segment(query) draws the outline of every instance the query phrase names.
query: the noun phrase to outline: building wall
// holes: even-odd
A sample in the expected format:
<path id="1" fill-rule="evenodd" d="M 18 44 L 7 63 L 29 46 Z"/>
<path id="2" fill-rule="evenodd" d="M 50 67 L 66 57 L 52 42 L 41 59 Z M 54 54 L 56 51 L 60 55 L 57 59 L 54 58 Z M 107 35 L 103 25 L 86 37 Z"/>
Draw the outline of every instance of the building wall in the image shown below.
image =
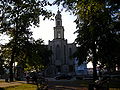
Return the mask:
<path id="1" fill-rule="evenodd" d="M 55 39 L 51 41 L 49 41 L 49 45 L 48 46 L 51 51 L 52 49 L 52 54 L 53 52 L 51 59 L 51 65 L 53 65 L 55 67 L 54 70 L 55 68 L 54 72 L 55 74 L 60 73 L 74 73 L 75 69 L 74 71 L 74 59 L 71 57 L 74 52 L 75 52 L 76 48 L 77 47 L 73 44 L 69 44 L 68 45 L 67 40 L 59 39 Z M 59 48 L 59 49 L 58 52 L 59 50 L 59 55 L 57 55 L 57 51 L 56 53 L 58 46 Z"/>

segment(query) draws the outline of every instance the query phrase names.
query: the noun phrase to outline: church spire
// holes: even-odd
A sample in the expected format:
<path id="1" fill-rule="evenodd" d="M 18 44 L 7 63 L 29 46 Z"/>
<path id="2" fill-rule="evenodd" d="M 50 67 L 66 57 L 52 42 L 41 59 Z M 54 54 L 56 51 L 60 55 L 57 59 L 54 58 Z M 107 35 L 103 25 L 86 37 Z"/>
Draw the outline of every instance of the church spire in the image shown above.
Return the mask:
<path id="1" fill-rule="evenodd" d="M 62 18 L 61 13 L 59 10 L 59 8 L 55 17 L 56 22 L 56 26 L 62 26 L 62 19 L 61 16 Z"/>
<path id="2" fill-rule="evenodd" d="M 56 26 L 54 28 L 54 39 L 64 39 L 64 27 L 62 25 L 62 16 L 60 10 L 59 12 L 59 8 L 55 17 L 55 22 Z"/>

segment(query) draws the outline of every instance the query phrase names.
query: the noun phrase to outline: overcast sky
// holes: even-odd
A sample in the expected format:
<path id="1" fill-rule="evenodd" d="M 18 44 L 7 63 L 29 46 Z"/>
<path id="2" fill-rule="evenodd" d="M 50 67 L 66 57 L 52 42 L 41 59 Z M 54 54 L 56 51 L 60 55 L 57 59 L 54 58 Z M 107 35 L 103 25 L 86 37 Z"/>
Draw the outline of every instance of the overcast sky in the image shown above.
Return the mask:
<path id="1" fill-rule="evenodd" d="M 48 44 L 48 40 L 53 40 L 54 36 L 54 32 L 53 27 L 55 27 L 55 21 L 46 19 L 47 20 L 43 20 L 43 17 L 40 17 L 40 27 L 36 28 L 31 28 L 33 32 L 33 36 L 35 39 L 42 38 L 44 40 L 45 44 Z M 64 35 L 65 39 L 68 39 L 69 44 L 70 43 L 74 42 L 75 38 L 76 38 L 76 34 L 72 34 L 76 31 L 76 24 L 74 23 L 75 17 L 76 16 L 70 15 L 70 12 L 65 12 L 64 8 L 62 12 L 61 10 L 62 19 L 62 25 L 63 25 L 65 30 Z M 48 7 L 46 8 L 52 11 L 52 12 L 56 14 L 58 10 L 58 7 L 56 6 L 51 6 L 53 7 Z M 59 6 L 60 11 L 61 9 Z"/>

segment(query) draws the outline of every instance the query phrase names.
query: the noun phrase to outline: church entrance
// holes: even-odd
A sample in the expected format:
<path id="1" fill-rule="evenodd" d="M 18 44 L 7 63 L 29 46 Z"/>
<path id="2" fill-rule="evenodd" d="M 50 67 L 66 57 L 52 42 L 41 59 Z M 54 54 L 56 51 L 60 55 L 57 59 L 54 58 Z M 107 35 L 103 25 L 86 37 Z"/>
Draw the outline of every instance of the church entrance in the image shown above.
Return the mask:
<path id="1" fill-rule="evenodd" d="M 61 73 L 61 67 L 60 66 L 56 66 L 56 73 Z"/>

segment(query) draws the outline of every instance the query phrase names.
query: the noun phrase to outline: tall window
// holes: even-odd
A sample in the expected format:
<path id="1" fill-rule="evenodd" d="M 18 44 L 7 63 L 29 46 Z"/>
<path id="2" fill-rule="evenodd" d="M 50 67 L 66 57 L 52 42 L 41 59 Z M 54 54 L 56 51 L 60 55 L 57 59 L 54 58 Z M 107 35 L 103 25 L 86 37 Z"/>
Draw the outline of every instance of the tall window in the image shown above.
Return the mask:
<path id="1" fill-rule="evenodd" d="M 72 54 L 72 50 L 73 49 L 69 48 L 69 55 L 71 58 Z"/>
<path id="2" fill-rule="evenodd" d="M 73 66 L 71 65 L 69 65 L 69 72 L 73 72 Z"/>
<path id="3" fill-rule="evenodd" d="M 50 58 L 50 63 L 52 64 L 53 63 L 52 60 L 52 55 Z M 52 51 L 52 46 L 50 46 L 50 50 Z"/>
<path id="4" fill-rule="evenodd" d="M 50 46 L 50 50 L 52 50 L 52 46 Z"/>
<path id="5" fill-rule="evenodd" d="M 60 56 L 60 48 L 58 44 L 56 47 L 56 60 L 59 60 Z"/>
<path id="6" fill-rule="evenodd" d="M 64 64 L 66 64 L 66 46 L 64 44 Z"/>
<path id="7" fill-rule="evenodd" d="M 56 66 L 57 70 L 57 72 L 61 72 L 61 67 L 60 66 Z"/>

